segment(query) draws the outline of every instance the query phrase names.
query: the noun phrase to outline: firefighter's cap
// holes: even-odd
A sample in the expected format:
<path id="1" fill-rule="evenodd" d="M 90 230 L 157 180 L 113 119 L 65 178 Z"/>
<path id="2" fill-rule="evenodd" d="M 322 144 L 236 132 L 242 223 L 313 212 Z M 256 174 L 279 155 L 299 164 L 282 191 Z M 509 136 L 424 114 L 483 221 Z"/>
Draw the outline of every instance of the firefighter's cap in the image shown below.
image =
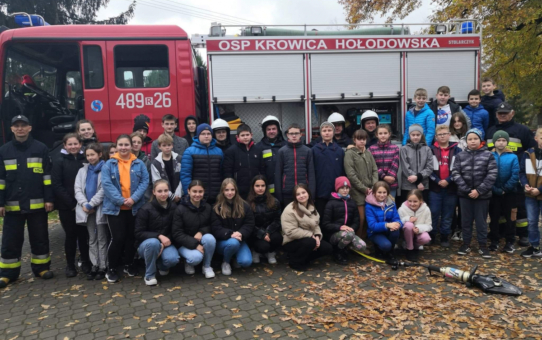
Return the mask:
<path id="1" fill-rule="evenodd" d="M 512 111 L 513 111 L 513 106 L 506 102 L 502 102 L 502 103 L 498 105 L 496 112 L 499 113 L 508 113 Z"/>
<path id="2" fill-rule="evenodd" d="M 30 125 L 30 121 L 29 120 L 26 116 L 22 115 L 18 115 L 14 117 L 13 117 L 11 121 L 11 126 L 15 125 L 15 123 L 20 122 L 24 122 Z"/>

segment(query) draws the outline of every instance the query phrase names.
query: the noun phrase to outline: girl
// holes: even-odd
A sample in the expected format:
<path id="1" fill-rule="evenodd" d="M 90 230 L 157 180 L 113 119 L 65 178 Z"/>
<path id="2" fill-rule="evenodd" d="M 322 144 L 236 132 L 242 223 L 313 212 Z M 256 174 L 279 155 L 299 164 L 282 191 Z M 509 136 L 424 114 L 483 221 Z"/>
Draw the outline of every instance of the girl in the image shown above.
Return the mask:
<path id="1" fill-rule="evenodd" d="M 189 145 L 190 146 L 191 146 L 193 142 L 193 138 L 196 134 L 196 130 L 198 123 L 197 119 L 195 116 L 189 115 L 185 120 L 185 127 L 186 135 L 182 138 L 185 138 Z"/>
<path id="2" fill-rule="evenodd" d="M 366 247 L 365 242 L 354 234 L 359 227 L 359 213 L 356 203 L 351 199 L 349 194 L 351 185 L 349 179 L 343 176 L 335 180 L 335 192 L 331 194 L 331 198 L 326 205 L 322 223 L 322 227 L 325 240 L 329 242 L 334 248 L 334 260 L 337 264 L 342 265 L 348 264 L 348 248 L 361 253 Z"/>
<path id="3" fill-rule="evenodd" d="M 80 120 L 76 123 L 76 132 L 79 136 L 82 141 L 82 149 L 84 150 L 88 144 L 93 143 L 98 143 L 99 141 L 97 137 L 93 123 L 89 120 L 84 119 Z"/>
<path id="4" fill-rule="evenodd" d="M 468 127 L 467 122 L 464 114 L 457 112 L 452 115 L 449 127 L 451 134 L 449 141 L 451 143 L 458 143 L 458 147 L 463 151 L 467 149 L 466 136 L 465 138 Z"/>
<path id="5" fill-rule="evenodd" d="M 87 275 L 87 280 L 104 280 L 107 267 L 107 247 L 109 243 L 109 232 L 107 228 L 107 222 L 106 218 L 103 214 L 102 204 L 104 197 L 104 192 L 101 183 L 101 170 L 105 162 L 101 160 L 102 154 L 102 148 L 100 144 L 96 143 L 90 143 L 85 150 L 86 158 L 89 164 L 83 164 L 83 167 L 79 170 L 76 178 L 74 187 L 77 204 L 75 212 L 76 214 L 76 223 L 87 227 L 89 238 L 89 256 L 93 266 L 91 271 Z"/>
<path id="6" fill-rule="evenodd" d="M 252 248 L 252 257 L 253 263 L 260 263 L 260 254 L 265 254 L 270 264 L 275 264 L 277 263 L 275 250 L 282 244 L 283 240 L 281 233 L 281 226 L 280 222 L 281 210 L 279 201 L 267 190 L 267 182 L 265 176 L 258 175 L 253 178 L 248 197 L 248 201 L 254 214 L 255 222 L 255 229 L 249 242 Z"/>
<path id="7" fill-rule="evenodd" d="M 216 240 L 211 233 L 211 223 L 212 207 L 204 200 L 204 187 L 202 181 L 198 180 L 193 180 L 188 187 L 188 195 L 182 198 L 180 203 L 175 212 L 173 221 L 172 232 L 175 243 L 179 246 L 178 253 L 186 259 L 185 266 L 185 271 L 189 276 L 195 273 L 194 267 L 203 261 L 202 272 L 206 278 L 214 278 L 215 274 L 211 266 L 211 262 L 216 246 Z"/>
<path id="8" fill-rule="evenodd" d="M 158 267 L 160 275 L 164 276 L 169 274 L 169 269 L 178 264 L 180 257 L 176 249 L 171 240 L 172 225 L 173 217 L 176 208 L 176 204 L 169 199 L 169 183 L 164 180 L 157 180 L 153 186 L 153 197 L 151 201 L 146 203 L 137 213 L 135 221 L 135 231 L 136 247 L 141 258 L 145 260 L 146 269 L 144 280 L 146 285 L 151 286 L 157 284 L 156 275 L 156 268 Z"/>
<path id="9" fill-rule="evenodd" d="M 149 201 L 152 197 L 152 188 L 151 167 L 151 163 L 149 159 L 145 153 L 141 151 L 142 145 L 143 147 L 144 138 L 142 134 L 138 132 L 133 132 L 130 136 L 132 143 L 132 152 L 137 158 L 143 162 L 146 168 L 149 175 L 150 180 L 146 191 L 144 195 L 145 201 Z"/>
<path id="10" fill-rule="evenodd" d="M 290 268 L 299 271 L 306 271 L 309 263 L 313 260 L 332 253 L 332 246 L 326 241 L 322 239 L 322 233 L 319 225 L 320 217 L 315 208 L 311 194 L 306 184 L 297 184 L 293 190 L 293 201 L 286 206 L 281 216 L 282 233 L 284 238 L 283 243 L 284 250 L 288 253 Z"/>
<path id="11" fill-rule="evenodd" d="M 385 182 L 379 180 L 373 187 L 372 193 L 368 195 L 366 199 L 367 204 L 366 209 L 366 217 L 368 225 L 368 237 L 375 245 L 377 256 L 381 256 L 386 259 L 393 259 L 393 251 L 396 243 L 399 237 L 402 224 L 393 199 L 389 197 L 390 191 L 389 185 Z"/>
<path id="12" fill-rule="evenodd" d="M 431 212 L 428 206 L 423 200 L 423 196 L 421 190 L 415 189 L 410 191 L 406 197 L 406 200 L 399 209 L 399 215 L 403 224 L 403 233 L 406 244 L 406 259 L 409 261 L 418 262 L 418 247 L 427 243 L 432 239 L 428 233 L 432 230 L 432 221 Z"/>
<path id="13" fill-rule="evenodd" d="M 254 229 L 254 215 L 248 204 L 239 195 L 236 183 L 233 179 L 227 178 L 222 183 L 216 204 L 213 209 L 212 220 L 212 232 L 217 241 L 217 252 L 224 257 L 222 265 L 222 273 L 225 275 L 231 275 L 231 269 L 230 262 L 233 256 L 236 255 L 235 267 L 248 267 L 252 262 L 251 252 L 246 242 L 250 237 Z"/>
<path id="14" fill-rule="evenodd" d="M 433 155 L 431 149 L 427 146 L 422 127 L 418 124 L 412 124 L 409 129 L 409 138 L 406 145 L 400 148 L 401 182 L 401 196 L 397 200 L 397 206 L 406 200 L 406 196 L 411 189 L 418 189 L 423 191 L 424 201 L 428 201 L 429 187 L 429 177 L 433 171 Z"/>
<path id="15" fill-rule="evenodd" d="M 110 157 L 114 155 L 117 151 L 116 143 L 110 143 L 104 150 L 103 157 L 104 161 L 106 161 L 110 159 Z"/>
<path id="16" fill-rule="evenodd" d="M 73 277 L 77 275 L 77 270 L 75 265 L 76 253 L 78 244 L 82 262 L 81 269 L 87 275 L 91 270 L 88 245 L 88 233 L 86 228 L 77 225 L 75 209 L 77 205 L 75 194 L 74 186 L 79 169 L 83 167 L 84 155 L 81 150 L 82 146 L 80 137 L 74 133 L 69 133 L 63 137 L 64 148 L 61 152 L 62 157 L 54 163 L 52 173 L 52 184 L 55 197 L 55 206 L 59 211 L 59 217 L 63 228 L 66 234 L 65 243 L 64 243 L 67 265 L 65 272 L 67 277 Z"/>
<path id="17" fill-rule="evenodd" d="M 134 232 L 135 216 L 144 203 L 143 196 L 149 185 L 149 176 L 144 164 L 131 153 L 132 144 L 130 136 L 124 134 L 119 136 L 116 141 L 118 152 L 111 157 L 102 168 L 102 184 L 104 191 L 103 213 L 106 215 L 111 235 L 111 240 L 108 250 L 108 259 L 109 267 L 106 277 L 109 283 L 117 282 L 119 278 L 116 270 L 119 264 L 124 263 L 124 272 L 130 276 L 135 276 L 137 272 L 133 262 L 135 253 L 134 242 Z"/>
<path id="18" fill-rule="evenodd" d="M 398 185 L 397 179 L 399 164 L 399 146 L 395 145 L 391 143 L 391 129 L 389 125 L 384 124 L 382 125 L 378 125 L 376 129 L 376 135 L 378 139 L 377 143 L 369 147 L 368 151 L 372 154 L 378 169 L 378 179 L 384 181 L 390 185 L 391 191 L 391 196 L 395 199 Z"/>

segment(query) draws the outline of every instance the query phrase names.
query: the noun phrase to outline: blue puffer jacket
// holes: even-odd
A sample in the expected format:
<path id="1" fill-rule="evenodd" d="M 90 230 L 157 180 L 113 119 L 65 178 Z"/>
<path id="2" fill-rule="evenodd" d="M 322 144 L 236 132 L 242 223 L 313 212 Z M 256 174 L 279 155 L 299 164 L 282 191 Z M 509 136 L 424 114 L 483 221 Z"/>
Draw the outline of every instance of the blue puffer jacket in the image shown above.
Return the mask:
<path id="1" fill-rule="evenodd" d="M 124 203 L 124 198 L 121 192 L 119 171 L 117 159 L 111 158 L 103 166 L 101 172 L 102 186 L 104 190 L 104 196 L 102 212 L 107 215 L 113 215 L 118 216 L 121 207 Z M 135 203 L 132 207 L 132 213 L 135 216 L 140 208 L 146 203 L 144 197 L 145 192 L 149 186 L 149 175 L 145 164 L 140 159 L 135 159 L 131 164 L 130 176 L 131 182 L 130 186 L 131 196 Z"/>
<path id="2" fill-rule="evenodd" d="M 471 128 L 475 128 L 479 129 L 482 133 L 482 139 L 485 139 L 485 134 L 489 126 L 489 114 L 487 110 L 481 105 L 475 108 L 474 108 L 469 105 L 463 109 L 465 113 L 471 122 Z"/>
<path id="3" fill-rule="evenodd" d="M 335 191 L 334 185 L 336 177 L 344 176 L 345 173 L 344 168 L 344 159 L 345 153 L 340 145 L 334 142 L 327 145 L 323 142 L 321 142 L 314 145 L 312 149 L 314 167 L 316 178 L 316 189 L 315 198 L 321 198 L 330 199 L 331 193 Z"/>
<path id="4" fill-rule="evenodd" d="M 399 222 L 401 230 L 403 226 L 394 201 L 388 196 L 388 197 L 384 206 L 379 205 L 376 200 L 375 196 L 372 193 L 366 197 L 365 213 L 368 227 L 367 233 L 369 238 L 374 234 L 387 232 L 386 223 Z"/>
<path id="5" fill-rule="evenodd" d="M 512 193 L 517 191 L 517 185 L 519 178 L 519 172 L 520 170 L 518 158 L 511 150 L 505 148 L 505 151 L 500 155 L 495 151 L 492 152 L 495 158 L 497 163 L 498 173 L 496 181 L 492 188 L 493 193 L 497 195 L 502 195 L 506 193 Z"/>
<path id="6" fill-rule="evenodd" d="M 434 140 L 436 122 L 435 124 L 435 115 L 428 105 L 426 104 L 416 116 L 414 112 L 415 107 L 414 107 L 407 111 L 405 119 L 405 131 L 403 139 L 402 145 L 406 145 L 409 135 L 408 131 L 410 126 L 413 124 L 418 124 L 422 126 L 426 140 L 428 144 L 432 144 L 433 138 Z"/>

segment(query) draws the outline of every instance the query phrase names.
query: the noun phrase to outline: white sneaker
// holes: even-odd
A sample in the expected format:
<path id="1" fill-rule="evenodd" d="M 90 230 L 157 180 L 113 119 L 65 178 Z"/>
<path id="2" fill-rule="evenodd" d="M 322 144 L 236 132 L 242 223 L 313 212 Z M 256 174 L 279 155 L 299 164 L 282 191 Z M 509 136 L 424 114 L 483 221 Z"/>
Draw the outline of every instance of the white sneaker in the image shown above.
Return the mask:
<path id="1" fill-rule="evenodd" d="M 152 286 L 157 285 L 157 281 L 156 278 L 149 278 L 151 279 L 144 278 L 145 284 L 148 286 Z"/>
<path id="2" fill-rule="evenodd" d="M 260 262 L 260 254 L 258 253 L 254 250 L 252 250 L 252 263 L 257 264 L 261 263 Z"/>
<path id="3" fill-rule="evenodd" d="M 276 253 L 274 252 L 270 252 L 268 253 L 267 254 L 268 263 L 270 264 L 276 264 L 277 262 L 276 257 Z"/>
<path id="4" fill-rule="evenodd" d="M 169 270 L 164 271 L 160 270 L 159 269 L 159 274 L 162 276 L 167 276 L 169 274 Z"/>
<path id="5" fill-rule="evenodd" d="M 212 268 L 213 267 L 202 267 L 202 271 L 205 276 L 205 278 L 210 279 L 215 277 L 215 274 Z"/>
<path id="6" fill-rule="evenodd" d="M 418 250 L 423 250 L 424 249 L 423 246 L 424 245 L 420 245 L 418 248 Z"/>
<path id="7" fill-rule="evenodd" d="M 187 263 L 185 263 L 184 270 L 185 268 L 185 273 L 189 275 L 193 275 L 195 272 L 194 266 L 191 265 Z"/>
<path id="8" fill-rule="evenodd" d="M 460 241 L 460 236 L 459 238 L 460 231 L 456 231 L 456 233 L 455 231 L 451 239 L 451 240 L 456 241 Z"/>
<path id="9" fill-rule="evenodd" d="M 241 266 L 237 261 L 236 259 L 233 259 L 233 267 L 237 269 L 240 269 L 241 267 Z"/>
<path id="10" fill-rule="evenodd" d="M 223 262 L 221 268 L 222 274 L 228 276 L 230 276 L 232 272 L 231 271 L 231 267 L 229 263 L 225 262 Z"/>

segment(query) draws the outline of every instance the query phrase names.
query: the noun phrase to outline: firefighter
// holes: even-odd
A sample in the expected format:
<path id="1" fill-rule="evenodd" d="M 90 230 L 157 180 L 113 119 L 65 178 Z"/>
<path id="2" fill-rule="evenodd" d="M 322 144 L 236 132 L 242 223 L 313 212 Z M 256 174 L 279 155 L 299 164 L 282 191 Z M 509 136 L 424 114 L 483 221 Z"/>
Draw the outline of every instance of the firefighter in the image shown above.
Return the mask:
<path id="1" fill-rule="evenodd" d="M 377 126 L 379 125 L 379 117 L 377 113 L 371 110 L 367 110 L 362 114 L 361 119 L 361 127 L 368 133 L 369 137 L 367 140 L 366 147 L 367 149 L 378 142 L 378 139 L 376 135 Z M 390 137 L 391 139 L 391 134 Z"/>
<path id="2" fill-rule="evenodd" d="M 224 155 L 226 151 L 232 144 L 230 132 L 231 132 L 229 124 L 225 120 L 221 119 L 215 119 L 211 126 L 214 136 L 216 140 L 216 145 L 223 151 Z"/>
<path id="3" fill-rule="evenodd" d="M 271 194 L 275 195 L 275 166 L 277 159 L 277 154 L 279 149 L 286 145 L 281 128 L 280 122 L 278 118 L 269 114 L 262 120 L 261 125 L 264 136 L 256 145 L 256 150 L 260 153 L 263 160 L 265 170 L 264 174 L 266 177 L 268 185 L 268 189 Z"/>
<path id="4" fill-rule="evenodd" d="M 32 129 L 28 117 L 19 114 L 11 120 L 11 129 L 15 138 L 0 148 L 0 202 L 0 216 L 4 218 L 0 264 L 0 288 L 6 287 L 8 283 L 16 280 L 19 276 L 20 272 L 25 223 L 27 223 L 31 249 L 31 266 L 34 276 L 49 279 L 54 276 L 50 268 L 50 262 L 47 213 L 53 210 L 53 204 L 54 198 L 51 184 L 50 163 L 47 146 L 29 136 Z"/>

